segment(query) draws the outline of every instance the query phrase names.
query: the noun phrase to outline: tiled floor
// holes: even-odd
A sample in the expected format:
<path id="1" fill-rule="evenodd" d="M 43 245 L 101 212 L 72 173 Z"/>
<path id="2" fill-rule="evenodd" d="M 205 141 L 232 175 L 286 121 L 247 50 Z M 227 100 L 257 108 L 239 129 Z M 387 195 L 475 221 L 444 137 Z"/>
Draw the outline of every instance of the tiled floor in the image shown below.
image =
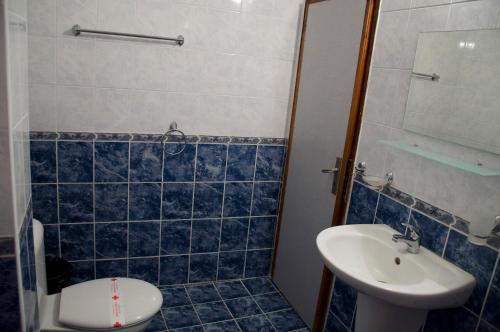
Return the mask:
<path id="1" fill-rule="evenodd" d="M 269 331 L 280 332 L 291 331 L 304 332 L 309 331 L 304 323 L 277 290 L 270 279 L 264 278 L 256 278 L 198 284 L 187 284 L 183 286 L 167 287 L 161 287 L 164 302 L 161 310 L 148 327 L 147 332 L 169 331 L 174 332 L 221 332 L 225 331 L 230 332 L 234 331 L 241 332 L 264 332 Z"/>

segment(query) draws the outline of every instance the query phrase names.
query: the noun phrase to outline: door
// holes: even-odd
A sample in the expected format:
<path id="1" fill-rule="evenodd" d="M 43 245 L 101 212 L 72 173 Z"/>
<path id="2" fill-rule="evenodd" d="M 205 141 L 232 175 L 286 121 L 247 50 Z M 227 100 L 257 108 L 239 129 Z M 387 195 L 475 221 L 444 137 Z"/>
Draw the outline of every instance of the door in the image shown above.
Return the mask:
<path id="1" fill-rule="evenodd" d="M 331 226 L 336 197 L 332 185 L 337 174 L 334 170 L 337 158 L 343 154 L 350 111 L 367 0 L 330 0 L 321 2 L 311 1 L 306 14 L 303 37 L 303 47 L 296 91 L 295 119 L 292 123 L 292 136 L 289 157 L 287 181 L 281 218 L 281 223 L 273 276 L 273 280 L 310 328 L 313 323 L 318 295 L 322 278 L 323 266 L 315 241 L 317 234 L 322 230 Z"/>

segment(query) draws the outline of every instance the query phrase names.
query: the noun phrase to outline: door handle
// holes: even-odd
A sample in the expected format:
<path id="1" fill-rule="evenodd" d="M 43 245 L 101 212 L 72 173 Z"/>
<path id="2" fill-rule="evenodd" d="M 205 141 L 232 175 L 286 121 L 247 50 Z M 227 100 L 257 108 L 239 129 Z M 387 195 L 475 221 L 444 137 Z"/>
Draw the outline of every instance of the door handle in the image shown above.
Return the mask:
<path id="1" fill-rule="evenodd" d="M 335 165 L 333 168 L 327 169 L 322 169 L 321 172 L 323 173 L 330 174 L 334 174 L 332 184 L 331 192 L 332 194 L 336 194 L 337 189 L 339 172 L 341 164 L 342 158 L 337 156 Z"/>
<path id="2" fill-rule="evenodd" d="M 321 172 L 324 173 L 333 174 L 331 173 L 336 173 L 340 170 L 337 168 L 333 168 L 331 169 L 322 169 Z"/>

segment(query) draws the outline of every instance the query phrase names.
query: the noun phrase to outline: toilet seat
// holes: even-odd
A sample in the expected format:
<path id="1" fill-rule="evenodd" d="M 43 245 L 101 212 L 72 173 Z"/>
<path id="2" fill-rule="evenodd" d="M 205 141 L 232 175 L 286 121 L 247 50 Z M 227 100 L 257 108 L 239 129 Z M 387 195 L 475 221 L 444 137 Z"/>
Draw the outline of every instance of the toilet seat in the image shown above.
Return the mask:
<path id="1" fill-rule="evenodd" d="M 59 322 L 74 329 L 95 330 L 107 330 L 120 327 L 127 327 L 139 324 L 150 319 L 160 310 L 163 299 L 160 291 L 153 285 L 144 281 L 130 278 L 105 278 L 85 282 L 64 288 L 61 293 L 61 299 L 59 313 Z"/>

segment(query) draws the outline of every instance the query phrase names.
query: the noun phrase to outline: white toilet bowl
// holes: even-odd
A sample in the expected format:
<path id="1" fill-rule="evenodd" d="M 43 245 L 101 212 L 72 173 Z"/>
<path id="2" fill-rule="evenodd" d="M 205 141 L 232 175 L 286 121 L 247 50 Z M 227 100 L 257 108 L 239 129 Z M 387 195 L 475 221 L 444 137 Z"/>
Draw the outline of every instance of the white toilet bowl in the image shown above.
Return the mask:
<path id="1" fill-rule="evenodd" d="M 160 310 L 163 300 L 161 292 L 154 285 L 140 280 L 128 278 L 107 278 L 88 281 L 64 288 L 60 294 L 47 295 L 45 261 L 43 234 L 43 225 L 34 218 L 33 223 L 38 300 L 40 317 L 40 331 L 45 332 L 95 331 L 140 332 L 144 331 L 156 313 Z"/>

